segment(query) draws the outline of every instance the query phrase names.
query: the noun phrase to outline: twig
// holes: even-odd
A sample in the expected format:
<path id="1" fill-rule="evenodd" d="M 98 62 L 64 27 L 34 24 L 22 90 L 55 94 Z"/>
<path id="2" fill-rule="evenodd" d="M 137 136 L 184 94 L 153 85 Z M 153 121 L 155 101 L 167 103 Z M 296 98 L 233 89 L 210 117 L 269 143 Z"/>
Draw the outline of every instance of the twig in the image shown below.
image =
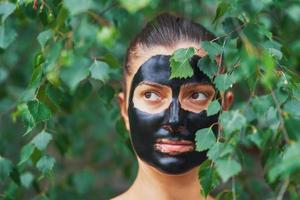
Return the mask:
<path id="1" fill-rule="evenodd" d="M 217 73 L 218 75 L 223 71 L 221 70 L 223 57 L 224 52 L 224 48 L 227 40 L 225 38 L 222 46 L 222 51 L 220 57 L 220 61 L 218 65 L 218 71 Z"/>
<path id="2" fill-rule="evenodd" d="M 236 200 L 236 195 L 235 182 L 235 178 L 233 175 L 232 180 L 232 188 L 233 200 Z"/>
<path id="3" fill-rule="evenodd" d="M 46 0 L 42 0 L 42 6 L 46 6 L 46 8 L 50 11 L 52 11 L 52 9 L 46 2 Z"/>
<path id="4" fill-rule="evenodd" d="M 286 128 L 284 124 L 284 120 L 282 116 L 283 111 L 282 110 L 280 107 L 280 105 L 272 89 L 271 90 L 271 95 L 273 99 L 277 109 L 279 111 L 279 115 L 280 125 L 284 135 L 285 140 L 289 145 L 290 141 Z"/>
<path id="5" fill-rule="evenodd" d="M 231 34 L 242 29 L 245 25 L 246 24 L 242 24 L 242 25 L 231 31 L 222 35 L 215 38 L 209 41 L 212 42 L 213 42 L 220 39 L 221 38 L 228 36 L 230 36 L 230 34 Z"/>
<path id="6" fill-rule="evenodd" d="M 283 183 L 278 195 L 276 199 L 277 200 L 282 200 L 285 193 L 289 184 L 289 179 L 287 179 L 287 181 L 286 179 L 284 183 Z"/>
<path id="7" fill-rule="evenodd" d="M 98 24 L 102 25 L 103 26 L 108 26 L 110 25 L 109 21 L 100 16 L 95 13 L 91 11 L 86 12 L 94 19 L 98 22 Z"/>

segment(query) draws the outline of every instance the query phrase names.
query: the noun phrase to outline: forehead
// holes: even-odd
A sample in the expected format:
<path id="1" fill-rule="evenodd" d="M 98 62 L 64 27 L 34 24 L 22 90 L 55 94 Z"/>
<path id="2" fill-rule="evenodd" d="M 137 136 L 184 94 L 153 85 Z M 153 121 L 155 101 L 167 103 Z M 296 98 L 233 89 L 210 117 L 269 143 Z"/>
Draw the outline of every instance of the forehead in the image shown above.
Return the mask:
<path id="1" fill-rule="evenodd" d="M 210 80 L 203 72 L 198 69 L 197 64 L 198 60 L 202 58 L 195 55 L 190 59 L 190 63 L 193 69 L 193 76 L 185 79 L 181 78 L 174 78 L 170 79 L 171 72 L 170 61 L 170 55 L 154 55 L 144 63 L 143 63 L 134 76 L 132 83 L 132 89 L 134 89 L 140 82 L 147 81 L 169 86 L 173 88 L 179 87 L 184 84 L 191 83 L 196 83 L 211 84 Z"/>

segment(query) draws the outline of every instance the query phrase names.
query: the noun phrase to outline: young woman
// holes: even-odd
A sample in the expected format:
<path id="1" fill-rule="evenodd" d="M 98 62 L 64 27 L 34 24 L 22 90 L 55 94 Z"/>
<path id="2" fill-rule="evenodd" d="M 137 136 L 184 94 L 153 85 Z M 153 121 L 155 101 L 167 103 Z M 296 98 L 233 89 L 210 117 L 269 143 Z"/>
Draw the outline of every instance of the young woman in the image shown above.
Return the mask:
<path id="1" fill-rule="evenodd" d="M 201 189 L 198 174 L 198 167 L 206 158 L 206 151 L 202 152 L 195 151 L 195 134 L 197 130 L 213 126 L 217 136 L 217 128 L 218 114 L 211 116 L 206 116 L 206 110 L 209 104 L 213 99 L 218 98 L 222 103 L 223 109 L 227 109 L 232 101 L 232 93 L 227 93 L 222 96 L 215 89 L 209 78 L 197 67 L 197 61 L 207 54 L 201 47 L 201 41 L 215 39 L 214 35 L 200 25 L 184 18 L 164 13 L 156 17 L 153 21 L 149 22 L 131 43 L 127 51 L 125 62 L 123 92 L 119 93 L 119 99 L 121 114 L 130 133 L 132 145 L 137 157 L 139 166 L 137 176 L 132 186 L 124 193 L 113 199 L 120 200 L 138 200 L 143 199 L 167 200 L 182 199 L 186 200 L 205 199 L 200 193 Z M 194 72 L 193 76 L 188 78 L 170 78 L 171 71 L 169 58 L 176 49 L 194 47 L 198 53 L 189 60 Z"/>

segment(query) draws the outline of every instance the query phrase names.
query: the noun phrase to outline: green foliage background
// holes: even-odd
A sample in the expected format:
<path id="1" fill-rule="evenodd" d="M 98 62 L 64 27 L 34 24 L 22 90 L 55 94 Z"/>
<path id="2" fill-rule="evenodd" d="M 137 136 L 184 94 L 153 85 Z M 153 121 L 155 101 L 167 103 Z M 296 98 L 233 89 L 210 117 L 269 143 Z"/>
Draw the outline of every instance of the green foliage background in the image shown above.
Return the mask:
<path id="1" fill-rule="evenodd" d="M 208 150 L 209 160 L 201 166 L 200 175 L 204 195 L 211 193 L 221 199 L 298 199 L 300 195 L 300 133 L 300 89 L 299 85 L 300 43 L 300 2 L 287 0 L 227 0 L 180 1 L 146 0 L 121 0 L 117 1 L 103 0 L 23 0 L 11 1 L 1 0 L 0 5 L 0 182 L 0 199 L 107 199 L 126 189 L 133 181 L 137 168 L 129 143 L 128 135 L 120 118 L 115 95 L 121 90 L 122 68 L 125 52 L 129 42 L 145 23 L 163 11 L 181 14 L 202 24 L 218 36 L 217 40 L 200 43 L 209 55 L 197 65 L 210 76 L 219 90 L 224 91 L 230 88 L 235 92 L 235 103 L 231 111 L 221 112 L 220 122 L 223 127 L 219 138 L 214 138 L 210 129 L 205 129 L 197 132 L 197 147 L 199 151 Z M 172 76 L 190 76 L 189 66 L 180 59 L 190 57 L 186 50 L 182 49 L 173 56 Z M 227 70 L 227 74 L 219 74 L 213 59 L 218 54 L 222 55 Z M 209 106 L 208 113 L 212 114 L 219 112 L 220 106 L 216 100 Z"/>

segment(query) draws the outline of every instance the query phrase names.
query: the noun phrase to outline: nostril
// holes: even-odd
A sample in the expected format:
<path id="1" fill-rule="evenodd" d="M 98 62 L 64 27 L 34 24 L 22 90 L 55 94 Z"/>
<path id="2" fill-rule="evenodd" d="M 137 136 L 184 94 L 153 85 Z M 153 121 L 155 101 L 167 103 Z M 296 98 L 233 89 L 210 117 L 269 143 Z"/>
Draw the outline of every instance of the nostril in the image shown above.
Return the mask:
<path id="1" fill-rule="evenodd" d="M 169 125 L 163 125 L 162 127 L 169 132 L 172 133 L 174 132 L 173 128 Z"/>
<path id="2" fill-rule="evenodd" d="M 169 133 L 174 134 L 181 133 L 185 131 L 186 129 L 182 126 L 176 126 L 178 125 L 174 126 L 167 124 L 166 124 L 161 127 L 169 132 Z"/>

